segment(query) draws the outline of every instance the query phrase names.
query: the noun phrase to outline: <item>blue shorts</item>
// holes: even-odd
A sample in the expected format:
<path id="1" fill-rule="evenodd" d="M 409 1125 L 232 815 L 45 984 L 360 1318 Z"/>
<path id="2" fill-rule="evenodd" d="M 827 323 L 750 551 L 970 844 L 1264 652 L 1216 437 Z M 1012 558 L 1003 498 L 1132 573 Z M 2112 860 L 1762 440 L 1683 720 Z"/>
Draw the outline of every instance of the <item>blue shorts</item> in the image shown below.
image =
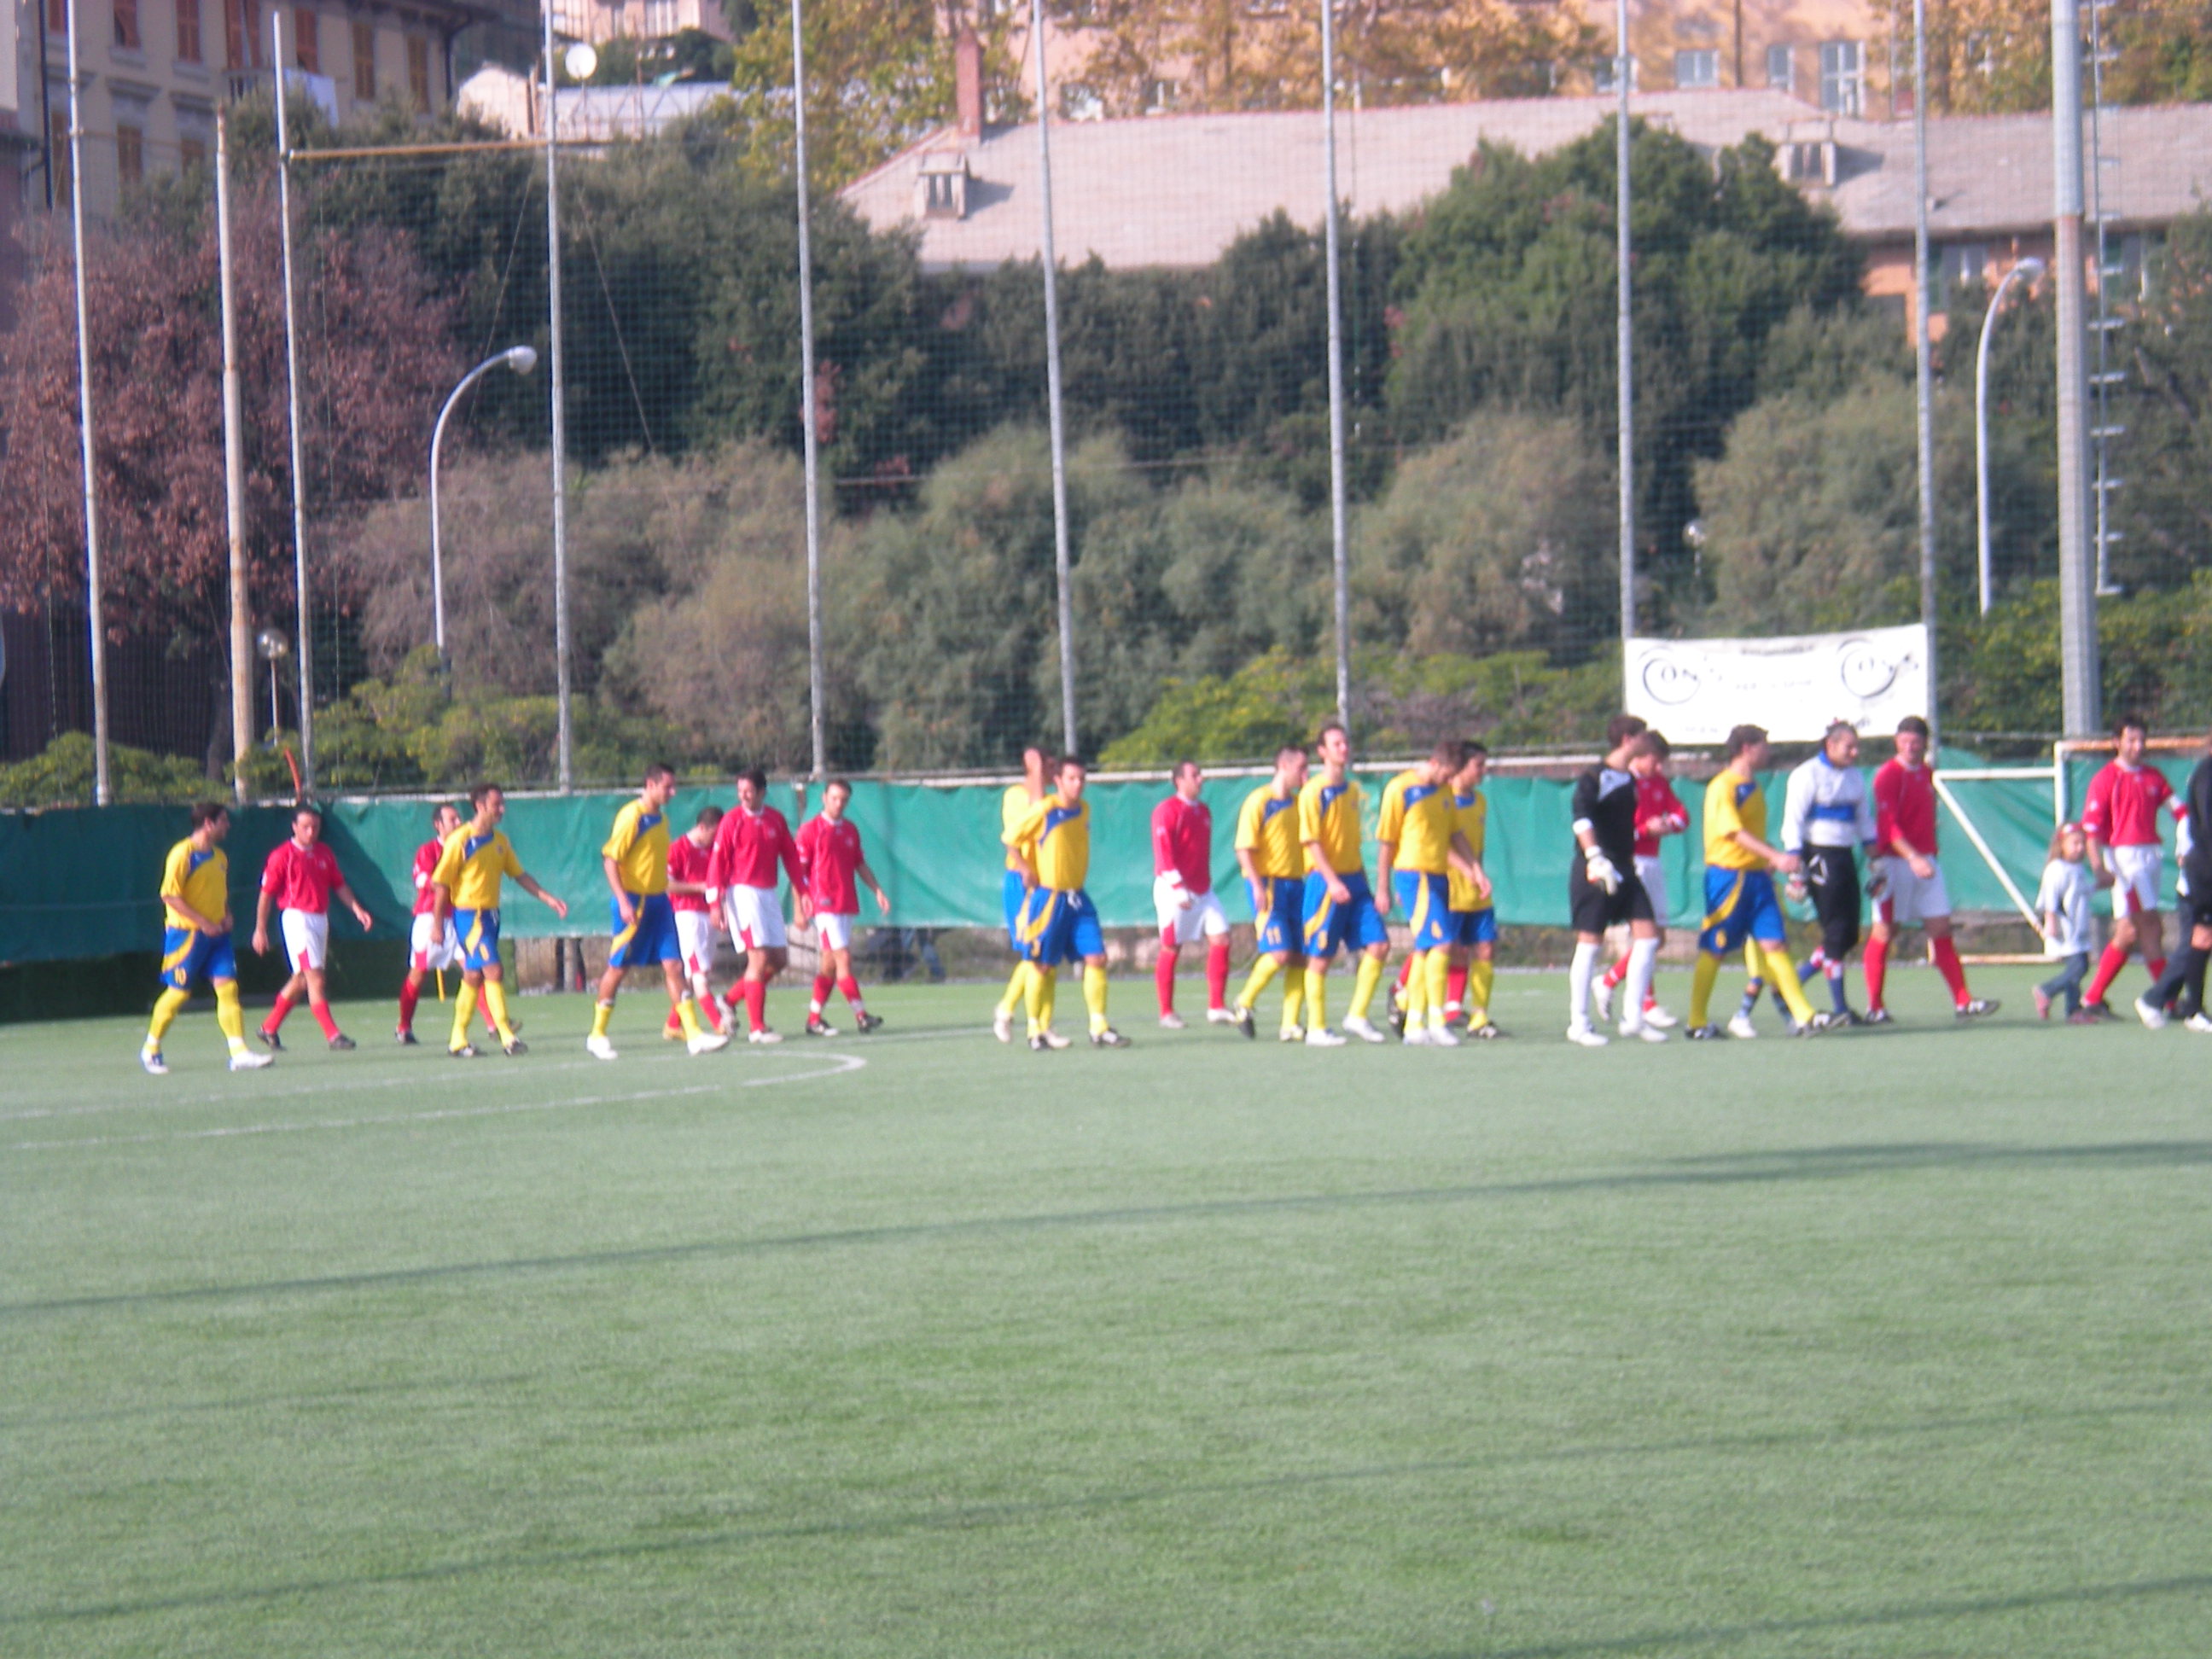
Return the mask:
<path id="1" fill-rule="evenodd" d="M 1104 954 L 1103 935 L 1093 904 L 1084 890 L 1060 890 L 1040 887 L 1030 890 L 1019 917 L 1018 928 L 1024 960 L 1041 967 L 1054 967 Z"/>
<path id="2" fill-rule="evenodd" d="M 1026 890 L 1021 872 L 1010 869 L 1004 872 L 1002 883 L 1002 905 L 1009 945 L 1018 957 L 1024 953 L 1019 932 L 1019 920 Z"/>
<path id="3" fill-rule="evenodd" d="M 623 924 L 619 905 L 611 896 L 611 925 L 614 942 L 608 958 L 610 967 L 629 968 L 683 960 L 684 954 L 678 934 L 673 909 L 666 894 L 630 895 L 637 921 L 627 928 Z"/>
<path id="4" fill-rule="evenodd" d="M 499 965 L 500 919 L 498 908 L 471 909 L 455 907 L 452 912 L 453 923 L 460 944 L 459 966 L 465 974 Z"/>
<path id="5" fill-rule="evenodd" d="M 1348 890 L 1348 902 L 1340 905 L 1330 899 L 1325 878 L 1317 871 L 1306 876 L 1302 911 L 1302 951 L 1308 958 L 1325 961 L 1342 948 L 1358 950 L 1388 942 L 1387 930 L 1375 904 L 1364 872 L 1340 873 L 1339 879 Z"/>
<path id="6" fill-rule="evenodd" d="M 1261 878 L 1247 883 L 1254 912 L 1256 953 L 1263 955 L 1297 955 L 1301 949 L 1300 942 L 1304 887 L 1303 878 Z"/>
<path id="7" fill-rule="evenodd" d="M 1450 912 L 1449 942 L 1454 947 L 1467 948 L 1486 944 L 1494 944 L 1498 937 L 1498 926 L 1494 906 L 1486 906 L 1479 910 Z"/>
<path id="8" fill-rule="evenodd" d="M 1411 948 L 1419 952 L 1447 945 L 1451 942 L 1452 927 L 1449 902 L 1449 878 L 1443 874 L 1407 871 L 1394 871 L 1392 883 L 1394 898 L 1404 914 L 1412 933 Z"/>
<path id="9" fill-rule="evenodd" d="M 211 981 L 234 981 L 237 976 L 233 935 L 228 932 L 213 936 L 189 927 L 165 927 L 160 979 L 165 987 L 179 990 L 187 989 L 193 978 L 203 975 Z"/>
<path id="10" fill-rule="evenodd" d="M 1767 871 L 1738 871 L 1709 866 L 1705 872 L 1705 914 L 1698 943 L 1701 951 L 1723 956 L 1737 949 L 1747 937 L 1765 943 L 1782 943 L 1787 939 L 1784 922 L 1771 875 Z"/>

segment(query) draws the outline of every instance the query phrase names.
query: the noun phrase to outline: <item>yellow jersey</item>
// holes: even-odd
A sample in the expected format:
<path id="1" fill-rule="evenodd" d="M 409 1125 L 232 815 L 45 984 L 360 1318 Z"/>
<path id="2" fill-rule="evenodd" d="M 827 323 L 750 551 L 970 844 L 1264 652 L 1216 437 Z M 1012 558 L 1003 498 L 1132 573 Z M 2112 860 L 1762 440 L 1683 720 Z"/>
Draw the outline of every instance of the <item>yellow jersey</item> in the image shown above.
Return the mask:
<path id="1" fill-rule="evenodd" d="M 1453 798 L 1447 786 L 1428 782 L 1418 770 L 1408 770 L 1392 778 L 1383 792 L 1376 838 L 1394 847 L 1393 869 L 1430 874 L 1447 874 L 1455 822 Z"/>
<path id="2" fill-rule="evenodd" d="M 667 891 L 670 842 L 665 813 L 650 809 L 641 799 L 628 802 L 617 813 L 609 838 L 601 849 L 602 857 L 616 861 L 625 891 L 635 896 L 664 894 Z"/>
<path id="3" fill-rule="evenodd" d="M 1030 795 L 1027 783 L 1012 784 L 1005 791 L 1001 806 L 1002 841 L 1009 848 L 1006 861 L 1006 870 L 1018 872 L 1022 867 L 1020 859 L 1012 850 L 1013 830 L 1036 803 Z"/>
<path id="4" fill-rule="evenodd" d="M 218 847 L 199 851 L 189 837 L 173 845 L 167 858 L 160 892 L 162 899 L 178 898 L 210 921 L 221 921 L 228 913 L 227 856 Z M 173 906 L 165 905 L 167 926 L 176 929 L 192 927 Z"/>
<path id="5" fill-rule="evenodd" d="M 523 875 L 523 868 L 504 832 L 496 829 L 480 836 L 465 824 L 447 839 L 431 878 L 432 883 L 448 888 L 454 908 L 471 910 L 496 909 L 500 905 L 501 877 Z"/>
<path id="6" fill-rule="evenodd" d="M 1256 874 L 1262 878 L 1294 879 L 1304 875 L 1304 857 L 1297 835 L 1298 797 L 1276 797 L 1272 783 L 1253 791 L 1244 800 L 1238 814 L 1233 847 L 1251 852 Z"/>
<path id="7" fill-rule="evenodd" d="M 1486 852 L 1487 798 L 1479 791 L 1454 797 L 1454 817 L 1458 832 L 1465 837 L 1473 857 L 1480 863 Z M 1471 880 L 1455 870 L 1450 872 L 1448 907 L 1451 911 L 1473 912 L 1489 908 L 1494 900 L 1489 890 L 1478 890 Z"/>
<path id="8" fill-rule="evenodd" d="M 1035 862 L 1040 886 L 1056 891 L 1073 891 L 1085 886 L 1090 854 L 1088 802 L 1066 803 L 1054 792 L 1030 805 L 1006 835 L 1006 843 L 1016 855 L 1013 865 L 1018 869 L 1024 861 Z"/>
<path id="9" fill-rule="evenodd" d="M 1765 860 L 1732 839 L 1739 829 L 1762 841 L 1766 838 L 1767 816 L 1764 793 L 1755 778 L 1747 778 L 1729 769 L 1718 773 L 1707 786 L 1704 817 L 1705 863 L 1710 866 L 1730 870 L 1758 870 L 1766 868 Z"/>
<path id="10" fill-rule="evenodd" d="M 1333 785 L 1318 777 L 1310 779 L 1300 793 L 1298 805 L 1298 836 L 1301 844 L 1320 842 L 1330 868 L 1339 875 L 1362 872 L 1364 866 L 1361 847 L 1360 809 L 1364 797 L 1358 782 L 1348 777 L 1343 784 Z"/>

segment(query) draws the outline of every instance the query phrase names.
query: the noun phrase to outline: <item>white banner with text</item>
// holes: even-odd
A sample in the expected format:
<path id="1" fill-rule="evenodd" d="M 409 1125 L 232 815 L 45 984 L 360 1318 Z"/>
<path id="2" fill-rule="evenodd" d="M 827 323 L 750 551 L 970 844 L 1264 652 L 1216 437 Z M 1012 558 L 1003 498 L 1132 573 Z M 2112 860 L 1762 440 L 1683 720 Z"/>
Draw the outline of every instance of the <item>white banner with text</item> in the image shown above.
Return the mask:
<path id="1" fill-rule="evenodd" d="M 1929 695 L 1926 629 L 1917 624 L 1833 634 L 1752 639 L 1634 639 L 1626 646 L 1626 707 L 1678 744 L 1717 744 L 1739 723 L 1762 726 L 1778 741 L 1817 741 L 1836 720 L 1850 721 L 1863 732 L 1888 734 L 1906 714 L 1927 714 Z"/>

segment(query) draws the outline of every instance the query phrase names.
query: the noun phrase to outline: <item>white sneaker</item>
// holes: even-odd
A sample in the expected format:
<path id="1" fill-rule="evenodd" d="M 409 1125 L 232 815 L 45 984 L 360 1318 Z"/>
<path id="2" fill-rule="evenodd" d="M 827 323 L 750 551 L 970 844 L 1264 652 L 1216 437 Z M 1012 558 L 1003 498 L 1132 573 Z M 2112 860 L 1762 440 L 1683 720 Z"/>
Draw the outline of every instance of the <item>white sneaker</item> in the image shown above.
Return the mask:
<path id="1" fill-rule="evenodd" d="M 1185 1022 L 1178 1013 L 1172 1011 L 1161 1016 L 1158 1023 L 1162 1029 L 1170 1030 L 1181 1030 L 1186 1029 Z"/>
<path id="2" fill-rule="evenodd" d="M 1570 1024 L 1566 1033 L 1567 1041 L 1577 1045 L 1591 1048 L 1607 1046 L 1609 1039 L 1596 1031 L 1587 1023 Z"/>
<path id="3" fill-rule="evenodd" d="M 1611 1020 L 1616 988 L 1601 975 L 1593 982 L 1592 994 L 1595 1020 L 1601 1023 Z"/>
<path id="4" fill-rule="evenodd" d="M 687 1053 L 694 1056 L 716 1052 L 727 1047 L 730 1040 L 727 1035 L 703 1030 L 699 1035 L 687 1038 Z"/>
<path id="5" fill-rule="evenodd" d="M 1652 1043 L 1660 1043 L 1668 1041 L 1666 1033 L 1650 1024 L 1647 1017 L 1644 1021 L 1635 1025 L 1623 1024 L 1620 1027 L 1620 1035 L 1626 1040 L 1639 1040 Z"/>
<path id="6" fill-rule="evenodd" d="M 1415 1047 L 1431 1046 L 1431 1034 L 1425 1027 L 1409 1026 L 1403 1034 L 1401 1041 L 1402 1046 Z"/>
<path id="7" fill-rule="evenodd" d="M 1239 1023 L 1237 1014 L 1227 1007 L 1218 1008 L 1210 1008 L 1207 1012 L 1207 1022 L 1212 1024 L 1235 1025 Z"/>
<path id="8" fill-rule="evenodd" d="M 1298 1024 L 1281 1028 L 1279 1031 L 1279 1041 L 1285 1043 L 1304 1043 L 1307 1034 L 1305 1029 Z"/>
<path id="9" fill-rule="evenodd" d="M 1011 1043 L 1012 1037 L 1012 1016 L 1009 1012 L 995 1011 L 992 1024 L 992 1031 L 996 1040 L 1002 1043 Z"/>
<path id="10" fill-rule="evenodd" d="M 274 1055 L 248 1050 L 232 1054 L 228 1068 L 233 1072 L 244 1072 L 266 1068 L 273 1063 Z"/>
<path id="11" fill-rule="evenodd" d="M 600 1035 L 587 1036 L 586 1045 L 587 1054 L 598 1060 L 611 1061 L 617 1059 L 617 1054 L 610 1038 Z"/>
<path id="12" fill-rule="evenodd" d="M 2185 1024 L 2185 1029 L 2195 1033 L 2212 1035 L 2212 1017 L 2202 1011 L 2191 1016 Z"/>
<path id="13" fill-rule="evenodd" d="M 1331 1048 L 1345 1046 L 1347 1041 L 1346 1037 L 1325 1027 L 1317 1026 L 1307 1031 L 1303 1039 L 1304 1046 L 1318 1048 Z"/>
<path id="14" fill-rule="evenodd" d="M 1072 1045 L 1072 1040 L 1048 1028 L 1036 1034 L 1032 1042 L 1041 1041 L 1046 1048 L 1054 1050 L 1065 1049 Z"/>
<path id="15" fill-rule="evenodd" d="M 771 1029 L 764 1028 L 758 1030 L 749 1031 L 748 1042 L 755 1044 L 769 1045 L 781 1043 L 784 1040 L 781 1034 Z"/>
<path id="16" fill-rule="evenodd" d="M 168 1068 L 161 1054 L 157 1048 L 142 1048 L 139 1058 L 143 1068 L 150 1075 L 157 1077 L 168 1075 Z"/>
<path id="17" fill-rule="evenodd" d="M 1373 1043 L 1382 1043 L 1387 1041 L 1386 1035 L 1363 1016 L 1352 1016 L 1346 1018 L 1341 1028 L 1345 1034 Z"/>
<path id="18" fill-rule="evenodd" d="M 1677 1018 L 1658 1005 L 1655 1004 L 1645 1008 L 1644 1014 L 1644 1022 L 1645 1025 L 1665 1030 L 1675 1028 L 1679 1023 Z"/>
<path id="19" fill-rule="evenodd" d="M 1461 1038 L 1446 1026 L 1432 1025 L 1426 1033 L 1428 1046 L 1448 1048 L 1461 1046 Z"/>
<path id="20" fill-rule="evenodd" d="M 2147 998 L 2138 998 L 2133 1006 L 2145 1028 L 2154 1030 L 2163 1029 L 2169 1024 L 2170 1017 L 2163 1007 L 2148 1001 Z"/>
<path id="21" fill-rule="evenodd" d="M 1726 1029 L 1730 1036 L 1741 1040 L 1753 1040 L 1758 1037 L 1759 1033 L 1750 1017 L 1739 1011 L 1728 1022 Z"/>

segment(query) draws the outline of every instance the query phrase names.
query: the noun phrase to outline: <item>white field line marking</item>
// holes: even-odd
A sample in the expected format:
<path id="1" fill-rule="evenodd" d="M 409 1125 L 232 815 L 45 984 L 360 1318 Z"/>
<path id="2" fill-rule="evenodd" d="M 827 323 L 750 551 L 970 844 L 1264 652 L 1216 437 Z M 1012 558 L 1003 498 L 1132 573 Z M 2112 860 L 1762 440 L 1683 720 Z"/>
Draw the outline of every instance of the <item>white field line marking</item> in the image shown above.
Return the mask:
<path id="1" fill-rule="evenodd" d="M 744 1089 L 826 1079 L 861 1070 L 868 1063 L 861 1056 L 824 1053 L 819 1058 L 834 1062 L 829 1066 L 784 1075 L 549 1101 L 435 1109 L 428 1111 L 303 1122 L 276 1122 L 78 1139 L 15 1143 L 6 1150 L 23 1152 L 326 1131 L 519 1114 L 669 1099 Z"/>

